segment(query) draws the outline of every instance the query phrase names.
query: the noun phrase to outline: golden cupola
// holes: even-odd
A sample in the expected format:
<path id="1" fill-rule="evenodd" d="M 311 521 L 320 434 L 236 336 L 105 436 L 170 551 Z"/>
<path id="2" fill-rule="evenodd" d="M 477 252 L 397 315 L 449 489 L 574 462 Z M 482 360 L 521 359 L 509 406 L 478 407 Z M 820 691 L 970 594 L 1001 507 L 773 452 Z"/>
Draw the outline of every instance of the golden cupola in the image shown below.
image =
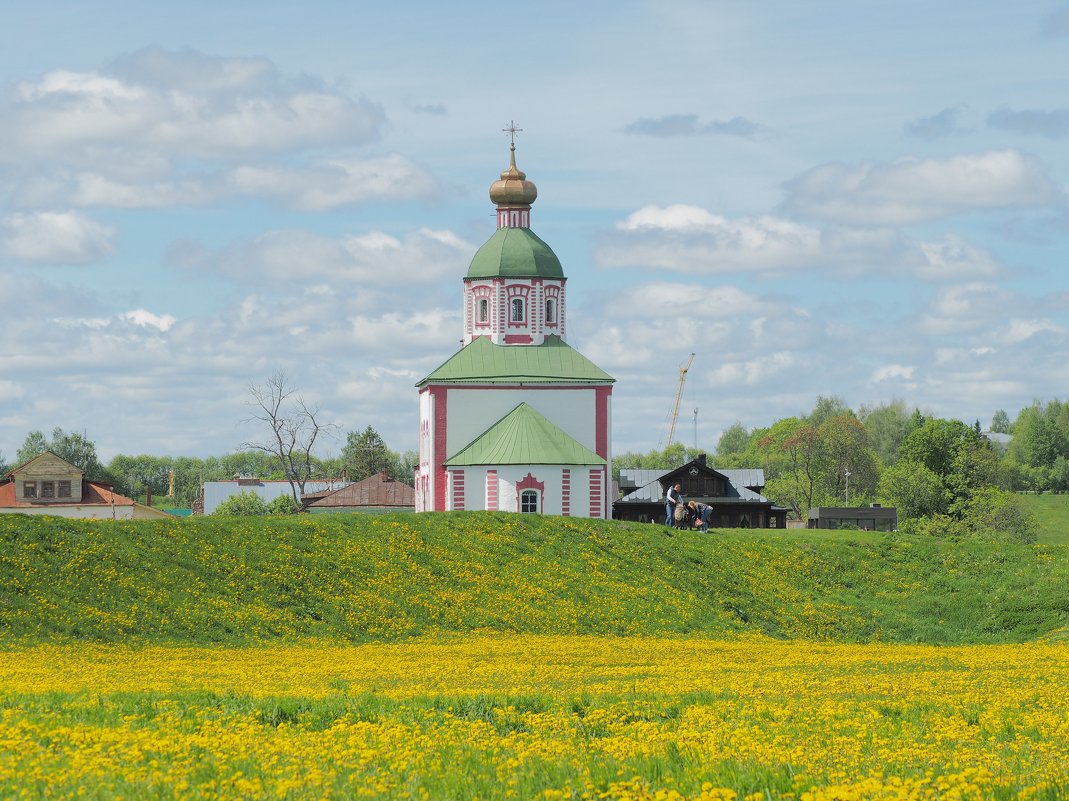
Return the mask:
<path id="1" fill-rule="evenodd" d="M 510 163 L 508 168 L 500 174 L 500 179 L 491 184 L 488 195 L 498 208 L 498 227 L 529 227 L 529 208 L 537 197 L 537 188 L 533 182 L 526 180 L 526 174 L 517 168 L 515 156 L 515 144 L 510 145 Z"/>

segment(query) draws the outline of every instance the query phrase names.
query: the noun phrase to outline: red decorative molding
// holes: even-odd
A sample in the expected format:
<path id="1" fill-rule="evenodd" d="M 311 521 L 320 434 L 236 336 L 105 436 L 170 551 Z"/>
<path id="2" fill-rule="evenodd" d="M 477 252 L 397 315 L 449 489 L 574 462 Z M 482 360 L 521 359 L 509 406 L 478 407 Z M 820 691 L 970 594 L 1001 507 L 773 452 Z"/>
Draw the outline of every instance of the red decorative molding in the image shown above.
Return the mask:
<path id="1" fill-rule="evenodd" d="M 608 459 L 609 427 L 609 400 L 612 389 L 611 385 L 595 387 L 595 452 L 604 459 Z"/>
<path id="2" fill-rule="evenodd" d="M 489 511 L 495 511 L 499 509 L 498 500 L 498 478 L 497 471 L 492 469 L 487 471 L 486 478 L 486 509 Z"/>
<path id="3" fill-rule="evenodd" d="M 463 469 L 454 469 L 449 471 L 452 479 L 452 509 L 456 511 L 465 510 L 465 474 Z"/>
<path id="4" fill-rule="evenodd" d="M 434 500 L 433 507 L 435 511 L 446 511 L 447 475 L 443 463 L 446 458 L 447 428 L 447 387 L 430 387 L 430 392 L 434 418 L 434 438 L 431 465 L 434 477 Z"/>
<path id="5" fill-rule="evenodd" d="M 531 344 L 533 340 L 532 336 L 528 334 L 506 334 L 504 338 L 505 344 Z"/>
<path id="6" fill-rule="evenodd" d="M 562 516 L 570 516 L 570 501 L 571 479 L 569 467 L 562 470 L 562 482 L 561 486 L 562 498 Z"/>
<path id="7" fill-rule="evenodd" d="M 596 468 L 589 471 L 589 517 L 594 518 L 602 518 L 602 506 L 603 468 Z"/>
<path id="8" fill-rule="evenodd" d="M 518 512 L 521 508 L 521 498 L 523 490 L 537 490 L 539 494 L 539 513 L 544 512 L 544 491 L 545 483 L 541 482 L 534 478 L 532 474 L 528 473 L 526 477 L 517 482 L 516 487 L 516 508 Z"/>

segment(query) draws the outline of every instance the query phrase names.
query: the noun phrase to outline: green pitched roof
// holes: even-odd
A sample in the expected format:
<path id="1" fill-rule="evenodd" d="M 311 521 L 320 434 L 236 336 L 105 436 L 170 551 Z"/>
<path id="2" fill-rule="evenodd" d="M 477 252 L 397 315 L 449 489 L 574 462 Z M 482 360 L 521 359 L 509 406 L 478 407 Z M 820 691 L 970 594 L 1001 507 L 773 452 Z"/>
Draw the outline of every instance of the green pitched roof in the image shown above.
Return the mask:
<path id="1" fill-rule="evenodd" d="M 605 465 L 605 460 L 567 434 L 527 404 L 521 403 L 476 439 L 445 461 L 445 466 L 531 464 L 554 465 Z"/>
<path id="2" fill-rule="evenodd" d="M 496 345 L 486 337 L 476 338 L 416 385 L 421 386 L 432 383 L 607 383 L 615 380 L 558 337 L 548 335 L 542 345 Z"/>
<path id="3" fill-rule="evenodd" d="M 467 272 L 467 278 L 522 277 L 565 278 L 560 261 L 547 244 L 527 228 L 514 228 L 507 227 L 499 229 L 476 253 Z"/>

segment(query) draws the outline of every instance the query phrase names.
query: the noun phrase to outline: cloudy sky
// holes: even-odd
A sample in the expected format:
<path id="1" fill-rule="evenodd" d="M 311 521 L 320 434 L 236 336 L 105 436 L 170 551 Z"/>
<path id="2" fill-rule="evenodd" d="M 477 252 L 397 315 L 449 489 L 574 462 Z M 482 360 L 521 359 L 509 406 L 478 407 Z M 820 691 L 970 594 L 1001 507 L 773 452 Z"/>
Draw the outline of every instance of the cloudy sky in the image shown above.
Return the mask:
<path id="1" fill-rule="evenodd" d="M 1069 395 L 1069 223 L 1064 189 L 1069 181 L 1069 5 L 1048 2 L 893 0 L 471 3 L 257 2 L 6 2 L 2 5 L 0 80 L 0 450 L 10 458 L 31 429 L 85 431 L 106 459 L 119 452 L 206 456 L 231 451 L 258 433 L 246 423 L 248 388 L 279 368 L 344 431 L 374 426 L 397 451 L 416 447 L 417 382 L 458 348 L 462 277 L 474 252 L 495 228 L 486 188 L 507 164 L 507 122 L 519 124 L 518 164 L 540 188 L 531 227 L 558 252 L 568 276 L 570 342 L 614 376 L 614 451 L 661 447 L 681 365 L 695 352 L 676 435 L 687 443 L 709 448 L 735 419 L 751 428 L 809 410 L 818 394 L 839 394 L 853 407 L 899 399 L 939 415 L 988 423 L 994 410 Z"/>

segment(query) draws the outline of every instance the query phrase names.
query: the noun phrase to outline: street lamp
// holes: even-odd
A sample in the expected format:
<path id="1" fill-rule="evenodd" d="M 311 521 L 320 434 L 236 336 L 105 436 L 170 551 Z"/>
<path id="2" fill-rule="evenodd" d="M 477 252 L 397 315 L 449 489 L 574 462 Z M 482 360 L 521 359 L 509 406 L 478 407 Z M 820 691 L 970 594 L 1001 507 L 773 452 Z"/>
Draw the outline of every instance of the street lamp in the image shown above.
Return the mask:
<path id="1" fill-rule="evenodd" d="M 849 481 L 850 471 L 847 468 L 844 472 L 845 480 L 846 506 L 849 506 Z"/>

